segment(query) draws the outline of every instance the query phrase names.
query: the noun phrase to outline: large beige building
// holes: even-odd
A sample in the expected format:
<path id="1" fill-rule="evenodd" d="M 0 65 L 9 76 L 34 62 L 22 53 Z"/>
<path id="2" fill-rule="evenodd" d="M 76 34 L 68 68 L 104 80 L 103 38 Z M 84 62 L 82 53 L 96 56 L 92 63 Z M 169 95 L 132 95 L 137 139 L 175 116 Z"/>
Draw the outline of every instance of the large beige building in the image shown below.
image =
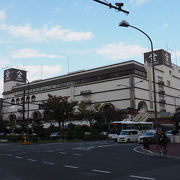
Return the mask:
<path id="1" fill-rule="evenodd" d="M 111 103 L 117 109 L 123 110 L 131 107 L 132 108 L 145 113 L 134 118 L 134 120 L 146 120 L 150 117 L 153 117 L 154 107 L 154 97 L 152 69 L 150 62 L 151 62 L 151 53 L 149 52 L 144 54 L 145 63 L 143 64 L 133 60 L 111 65 L 88 70 L 69 73 L 65 75 L 43 80 L 40 80 L 29 82 L 26 77 L 26 71 L 12 68 L 4 71 L 4 83 L 2 115 L 4 120 L 14 119 L 19 120 L 25 119 L 29 117 L 30 119 L 43 118 L 43 111 L 38 104 L 41 104 L 43 100 L 47 99 L 49 94 L 60 96 L 68 96 L 70 101 L 84 101 L 88 104 L 92 104 L 96 103 L 107 104 Z M 180 107 L 180 67 L 171 63 L 171 54 L 161 49 L 154 52 L 155 79 L 157 106 L 158 117 L 165 116 L 172 116 Z M 25 115 L 23 111 L 22 101 L 24 96 L 26 101 L 24 109 Z M 30 102 L 28 108 L 28 97 Z"/>

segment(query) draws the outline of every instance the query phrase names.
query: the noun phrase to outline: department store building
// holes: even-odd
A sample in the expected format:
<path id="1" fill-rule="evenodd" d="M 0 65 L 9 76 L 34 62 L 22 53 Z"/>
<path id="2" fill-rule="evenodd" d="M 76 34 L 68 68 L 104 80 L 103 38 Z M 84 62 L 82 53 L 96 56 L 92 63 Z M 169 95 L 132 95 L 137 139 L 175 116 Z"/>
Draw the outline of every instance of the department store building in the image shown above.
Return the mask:
<path id="1" fill-rule="evenodd" d="M 20 120 L 29 118 L 31 120 L 44 117 L 43 109 L 40 108 L 39 104 L 48 99 L 48 94 L 59 96 L 68 96 L 69 101 L 84 101 L 89 105 L 99 103 L 103 105 L 110 104 L 114 106 L 116 110 L 125 110 L 129 108 L 135 109 L 138 112 L 144 112 L 140 120 L 133 115 L 135 121 L 142 120 L 147 120 L 154 117 L 154 101 L 153 78 L 151 63 L 152 57 L 151 51 L 144 54 L 144 64 L 138 62 L 133 60 L 97 68 L 69 73 L 65 75 L 47 79 L 29 82 L 27 79 L 27 72 L 19 69 L 11 68 L 4 71 L 4 86 L 3 93 L 2 114 L 3 120 L 8 120 L 13 119 Z M 171 62 L 171 54 L 164 50 L 160 49 L 155 51 L 154 52 L 154 62 L 156 94 L 156 100 L 158 117 L 171 116 L 180 109 L 180 67 L 172 63 Z M 24 114 L 23 111 L 23 96 L 25 99 Z"/>

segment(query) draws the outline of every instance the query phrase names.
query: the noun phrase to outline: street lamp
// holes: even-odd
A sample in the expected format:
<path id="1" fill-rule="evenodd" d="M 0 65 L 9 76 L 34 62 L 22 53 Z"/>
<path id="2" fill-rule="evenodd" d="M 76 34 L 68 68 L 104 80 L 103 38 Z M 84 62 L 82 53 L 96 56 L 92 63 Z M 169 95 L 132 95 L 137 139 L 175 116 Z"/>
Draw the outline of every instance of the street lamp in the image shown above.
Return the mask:
<path id="1" fill-rule="evenodd" d="M 29 93 L 29 81 L 26 77 L 26 80 L 28 83 L 27 98 L 28 107 L 27 110 L 27 142 L 29 142 L 29 102 L 30 98 Z"/>
<path id="2" fill-rule="evenodd" d="M 24 144 L 28 144 L 29 142 L 29 103 L 30 105 L 29 101 L 30 97 L 29 96 L 29 82 L 27 78 L 26 79 L 27 83 L 28 81 L 27 97 L 27 116 L 26 127 L 27 125 L 26 132 L 26 142 L 25 140 Z M 24 89 L 23 98 L 23 106 L 22 104 L 23 112 L 23 123 L 25 119 L 25 110 L 26 112 L 25 107 L 25 93 L 26 95 L 25 91 L 26 92 Z"/>
<path id="3" fill-rule="evenodd" d="M 129 24 L 129 23 L 124 20 L 120 22 L 119 25 L 119 26 L 126 27 L 131 27 L 139 31 L 145 35 L 149 40 L 151 45 L 151 50 L 152 58 L 151 62 L 152 62 L 153 78 L 153 82 L 154 94 L 154 107 L 155 119 L 155 123 L 156 127 L 158 126 L 157 117 L 157 108 L 156 97 L 156 93 L 155 80 L 155 76 L 154 63 L 154 59 L 153 48 L 153 44 L 151 39 L 145 32 L 138 28 Z"/>
<path id="4" fill-rule="evenodd" d="M 116 86 L 120 86 L 127 87 L 129 89 L 130 101 L 130 105 L 131 111 L 130 109 L 131 115 L 131 121 L 132 119 L 132 115 L 133 101 L 133 96 L 134 98 L 133 94 L 134 92 L 133 91 L 133 87 L 137 84 L 143 82 L 143 80 L 141 80 L 136 82 L 130 86 L 121 84 Z"/>

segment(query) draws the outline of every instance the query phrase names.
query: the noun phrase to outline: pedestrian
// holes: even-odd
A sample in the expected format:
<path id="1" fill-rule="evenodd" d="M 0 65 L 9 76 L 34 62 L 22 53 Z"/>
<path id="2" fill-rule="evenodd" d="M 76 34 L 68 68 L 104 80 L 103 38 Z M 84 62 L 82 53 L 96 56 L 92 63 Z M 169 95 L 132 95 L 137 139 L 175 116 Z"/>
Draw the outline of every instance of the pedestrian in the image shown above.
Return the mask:
<path id="1" fill-rule="evenodd" d="M 159 151 L 159 138 L 161 133 L 160 129 L 156 129 L 154 136 L 154 141 L 156 145 L 157 150 Z"/>
<path id="2" fill-rule="evenodd" d="M 164 130 L 162 130 L 160 135 L 159 138 L 159 143 L 160 153 L 160 157 L 164 156 L 165 157 L 167 153 L 167 147 L 168 139 L 167 135 L 166 135 Z"/>

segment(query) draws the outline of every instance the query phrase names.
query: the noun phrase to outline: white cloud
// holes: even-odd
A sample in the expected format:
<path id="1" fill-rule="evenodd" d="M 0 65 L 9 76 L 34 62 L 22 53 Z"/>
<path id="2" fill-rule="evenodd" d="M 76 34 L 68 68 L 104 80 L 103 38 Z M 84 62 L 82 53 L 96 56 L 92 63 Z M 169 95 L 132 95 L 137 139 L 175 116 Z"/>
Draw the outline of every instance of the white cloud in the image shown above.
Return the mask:
<path id="1" fill-rule="evenodd" d="M 107 58 L 114 59 L 128 59 L 139 56 L 142 56 L 142 53 L 147 52 L 147 49 L 141 47 L 141 46 L 133 44 L 130 44 L 126 45 L 125 43 L 121 42 L 117 43 L 119 44 L 109 44 L 105 45 L 101 48 L 96 50 L 96 52 L 97 54 Z"/>
<path id="2" fill-rule="evenodd" d="M 1 58 L 0 61 L 0 68 L 1 70 L 5 68 L 3 67 L 7 67 L 10 62 L 7 58 Z"/>
<path id="3" fill-rule="evenodd" d="M 42 78 L 43 79 L 54 77 L 58 75 L 62 72 L 62 67 L 60 65 L 48 66 L 49 65 L 37 66 L 34 65 L 30 66 L 26 66 L 22 68 L 25 69 L 27 72 L 28 70 L 28 80 L 30 81 L 37 80 Z"/>
<path id="4" fill-rule="evenodd" d="M 162 25 L 162 29 L 164 29 L 168 27 L 168 24 L 166 23 Z"/>
<path id="5" fill-rule="evenodd" d="M 5 43 L 3 44 L 8 43 L 12 43 L 12 41 L 10 40 L 0 40 L 0 43 Z"/>
<path id="6" fill-rule="evenodd" d="M 180 58 L 180 50 L 177 50 L 172 54 L 173 58 L 177 58 L 175 57 Z"/>
<path id="7" fill-rule="evenodd" d="M 54 8 L 52 11 L 53 14 L 56 14 L 60 12 L 60 8 Z"/>
<path id="8" fill-rule="evenodd" d="M 180 57 L 180 50 L 178 51 L 176 51 L 177 58 L 178 57 Z"/>
<path id="9" fill-rule="evenodd" d="M 79 41 L 88 40 L 92 38 L 93 36 L 94 35 L 90 32 L 70 32 L 66 34 L 63 38 L 63 40 L 68 41 Z"/>
<path id="10" fill-rule="evenodd" d="M 86 49 L 88 50 L 76 50 L 72 51 L 72 53 L 77 54 L 84 55 L 92 52 L 94 50 L 90 49 Z"/>
<path id="11" fill-rule="evenodd" d="M 23 48 L 25 49 L 21 49 L 15 52 L 11 52 L 13 53 L 9 56 L 13 59 L 17 59 L 26 58 L 61 58 L 61 56 L 51 54 L 47 54 L 41 53 L 37 50 L 32 49 L 28 48 Z"/>
<path id="12" fill-rule="evenodd" d="M 135 6 L 137 6 L 145 3 L 151 1 L 149 0 L 131 0 L 129 1 L 131 5 L 132 4 Z"/>
<path id="13" fill-rule="evenodd" d="M 65 41 L 77 41 L 88 40 L 92 38 L 93 36 L 94 35 L 90 32 L 74 32 L 68 29 L 62 29 L 60 25 L 59 27 L 58 25 L 54 27 L 53 27 L 50 29 L 47 28 L 47 26 L 44 26 L 44 32 L 45 36 L 51 39 L 61 39 Z"/>
<path id="14" fill-rule="evenodd" d="M 0 11 L 0 20 L 2 20 L 6 18 L 6 16 L 5 11 Z"/>
<path id="15" fill-rule="evenodd" d="M 3 30 L 7 31 L 11 34 L 16 37 L 19 37 L 27 39 L 29 41 L 37 41 L 35 42 L 45 41 L 51 39 L 58 39 L 66 41 L 81 41 L 88 40 L 93 38 L 93 33 L 91 32 L 81 32 L 83 31 L 76 32 L 69 29 L 62 29 L 61 26 L 58 25 L 51 28 L 47 28 L 49 27 L 46 25 L 43 26 L 43 28 L 37 29 L 33 29 L 30 24 L 27 24 L 23 26 L 12 26 L 14 25 L 9 26 L 5 24 L 1 24 L 3 25 L 0 25 L 0 29 Z"/>
<path id="16" fill-rule="evenodd" d="M 0 61 L 0 68 L 3 68 L 9 64 L 11 62 L 6 58 L 1 58 Z"/>
<path id="17" fill-rule="evenodd" d="M 5 24 L 0 27 L 2 30 L 6 30 L 11 34 L 16 37 L 20 37 L 25 38 L 29 41 L 42 41 L 46 40 L 46 38 L 43 34 L 43 31 L 38 29 L 32 29 L 31 25 L 29 24 L 24 25 L 26 26 L 12 26 L 14 25 L 9 26 Z"/>

